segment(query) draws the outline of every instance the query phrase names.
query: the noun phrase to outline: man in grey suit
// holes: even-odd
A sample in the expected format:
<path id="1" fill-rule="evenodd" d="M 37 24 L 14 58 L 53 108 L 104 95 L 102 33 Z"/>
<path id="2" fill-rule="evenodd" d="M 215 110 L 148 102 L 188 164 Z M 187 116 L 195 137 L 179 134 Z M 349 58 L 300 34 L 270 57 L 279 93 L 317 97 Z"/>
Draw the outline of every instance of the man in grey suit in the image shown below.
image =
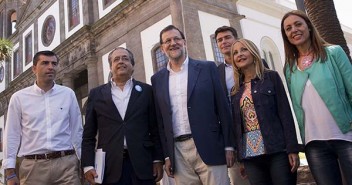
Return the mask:
<path id="1" fill-rule="evenodd" d="M 186 41 L 183 33 L 173 25 L 169 25 L 160 32 L 160 42 L 162 50 L 168 57 L 169 61 L 166 68 L 158 72 L 151 78 L 155 101 L 161 140 L 166 158 L 165 163 L 165 170 L 168 176 L 175 178 L 176 184 L 229 185 L 229 180 L 227 174 L 227 166 L 232 166 L 234 158 L 233 153 L 233 128 L 231 125 L 231 116 L 225 95 L 221 88 L 219 75 L 214 62 L 199 61 L 189 58 L 186 54 Z"/>
<path id="2" fill-rule="evenodd" d="M 223 90 L 226 94 L 229 106 L 231 110 L 231 90 L 234 85 L 233 69 L 232 65 L 231 56 L 231 49 L 232 45 L 238 38 L 237 32 L 234 28 L 227 26 L 223 26 L 218 28 L 215 32 L 215 37 L 217 45 L 220 51 L 223 55 L 225 60 L 223 61 L 217 61 L 222 63 L 218 66 L 218 70 L 220 75 L 220 79 Z M 245 169 L 241 169 L 239 163 L 235 163 L 231 168 L 228 168 L 228 174 L 230 178 L 231 185 L 250 185 L 249 180 L 241 177 L 240 171 Z"/>
<path id="3" fill-rule="evenodd" d="M 96 138 L 98 132 L 98 138 L 97 149 L 102 148 L 106 153 L 105 171 L 104 175 L 103 184 L 110 185 L 155 185 L 162 177 L 162 166 L 163 156 L 155 113 L 155 109 L 152 90 L 150 85 L 134 80 L 132 77 L 134 62 L 133 54 L 128 50 L 124 48 L 118 47 L 109 54 L 109 63 L 112 74 L 112 79 L 108 83 L 91 90 L 88 99 L 86 115 L 86 123 L 84 127 L 82 147 L 82 166 L 84 167 L 85 177 L 90 183 L 94 184 L 94 179 L 97 175 L 94 166 Z"/>

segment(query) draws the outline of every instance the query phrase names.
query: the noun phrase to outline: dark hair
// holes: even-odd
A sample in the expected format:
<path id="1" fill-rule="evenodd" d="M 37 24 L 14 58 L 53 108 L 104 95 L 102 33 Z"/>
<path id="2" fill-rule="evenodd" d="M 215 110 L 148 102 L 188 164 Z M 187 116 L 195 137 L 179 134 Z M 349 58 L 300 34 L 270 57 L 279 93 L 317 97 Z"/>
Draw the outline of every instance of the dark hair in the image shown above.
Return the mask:
<path id="1" fill-rule="evenodd" d="M 118 48 L 115 48 L 110 52 L 108 56 L 108 61 L 111 68 L 112 61 L 110 60 L 112 60 L 111 57 L 114 51 L 117 51 L 115 50 L 121 49 L 126 50 L 129 54 L 130 61 L 133 67 L 135 64 L 134 57 L 132 52 L 126 48 L 120 47 L 116 47 Z"/>
<path id="2" fill-rule="evenodd" d="M 299 17 L 303 19 L 306 23 L 308 27 L 310 35 L 311 45 L 312 50 L 314 54 L 314 57 L 318 60 L 319 58 L 323 62 L 326 60 L 327 56 L 325 49 L 325 46 L 329 45 L 319 34 L 318 32 L 308 17 L 305 13 L 299 10 L 294 10 L 285 14 L 282 19 L 281 24 L 281 32 L 284 43 L 285 57 L 285 61 L 284 70 L 285 70 L 288 64 L 292 73 L 292 69 L 295 62 L 298 59 L 299 53 L 295 45 L 291 44 L 288 39 L 287 35 L 286 35 L 284 26 L 284 22 L 289 16 L 294 15 Z"/>
<path id="3" fill-rule="evenodd" d="M 172 30 L 177 30 L 180 34 L 183 40 L 184 38 L 185 40 L 185 37 L 183 33 L 183 32 L 173 25 L 169 25 L 162 30 L 161 31 L 159 36 L 160 38 L 159 43 L 161 44 L 163 43 L 162 38 L 162 34 L 165 32 Z"/>
<path id="4" fill-rule="evenodd" d="M 235 29 L 232 27 L 227 26 L 224 26 L 217 28 L 215 32 L 215 39 L 217 43 L 216 37 L 217 39 L 217 35 L 222 32 L 229 31 L 231 32 L 235 39 L 238 39 L 238 35 L 236 29 Z"/>
<path id="5" fill-rule="evenodd" d="M 33 58 L 33 65 L 36 66 L 38 61 L 39 61 L 39 57 L 42 55 L 47 56 L 55 56 L 57 60 L 58 63 L 59 61 L 59 59 L 57 55 L 52 51 L 47 50 L 43 51 L 40 51 L 35 54 Z"/>

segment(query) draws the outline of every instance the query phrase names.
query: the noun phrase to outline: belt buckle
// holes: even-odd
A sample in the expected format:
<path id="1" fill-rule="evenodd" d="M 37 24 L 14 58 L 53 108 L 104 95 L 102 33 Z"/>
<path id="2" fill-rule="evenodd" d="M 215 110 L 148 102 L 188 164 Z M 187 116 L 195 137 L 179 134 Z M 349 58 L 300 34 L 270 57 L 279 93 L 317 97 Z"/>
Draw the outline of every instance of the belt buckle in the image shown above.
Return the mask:
<path id="1" fill-rule="evenodd" d="M 46 152 L 44 155 L 46 160 L 50 160 L 48 158 L 48 154 Z"/>

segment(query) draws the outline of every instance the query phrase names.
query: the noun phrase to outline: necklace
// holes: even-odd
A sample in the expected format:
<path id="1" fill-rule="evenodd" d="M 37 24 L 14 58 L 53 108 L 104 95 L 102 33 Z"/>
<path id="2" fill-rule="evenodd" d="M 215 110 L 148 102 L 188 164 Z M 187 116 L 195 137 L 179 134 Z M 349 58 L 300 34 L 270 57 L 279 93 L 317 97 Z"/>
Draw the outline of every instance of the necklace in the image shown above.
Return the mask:
<path id="1" fill-rule="evenodd" d="M 312 51 L 310 51 L 306 54 L 301 54 L 301 53 L 299 54 L 301 58 L 301 63 L 304 68 L 305 66 L 305 68 L 310 66 L 311 64 L 312 66 L 313 60 L 313 56 L 311 55 Z"/>

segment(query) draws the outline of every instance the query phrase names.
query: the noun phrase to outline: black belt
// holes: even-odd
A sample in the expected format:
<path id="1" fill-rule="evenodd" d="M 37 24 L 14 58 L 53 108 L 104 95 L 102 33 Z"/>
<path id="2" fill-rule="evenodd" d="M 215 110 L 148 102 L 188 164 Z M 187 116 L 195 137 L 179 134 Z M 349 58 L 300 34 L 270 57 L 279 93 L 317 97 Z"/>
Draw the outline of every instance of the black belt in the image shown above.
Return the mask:
<path id="1" fill-rule="evenodd" d="M 176 143 L 177 142 L 182 142 L 188 140 L 192 138 L 192 135 L 190 134 L 184 134 L 186 135 L 181 135 L 177 137 L 174 139 Z"/>
<path id="2" fill-rule="evenodd" d="M 66 150 L 64 151 L 57 151 L 45 154 L 41 154 L 27 155 L 23 157 L 26 159 L 54 159 L 66 156 L 75 154 L 75 150 Z"/>

